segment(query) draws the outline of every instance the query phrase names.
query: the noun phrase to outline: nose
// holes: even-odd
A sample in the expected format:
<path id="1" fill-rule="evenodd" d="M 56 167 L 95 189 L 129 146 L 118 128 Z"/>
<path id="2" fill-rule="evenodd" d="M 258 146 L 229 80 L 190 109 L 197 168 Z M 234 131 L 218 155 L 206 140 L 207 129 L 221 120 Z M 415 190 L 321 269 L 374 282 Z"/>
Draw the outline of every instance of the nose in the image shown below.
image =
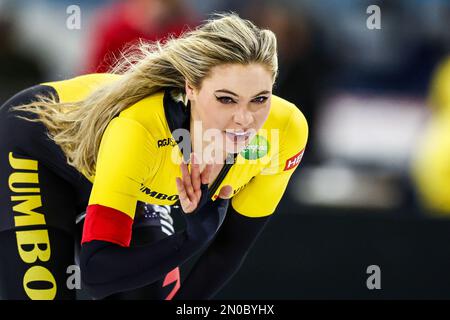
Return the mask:
<path id="1" fill-rule="evenodd" d="M 237 106 L 236 110 L 233 116 L 233 119 L 236 124 L 244 128 L 248 128 L 249 127 L 253 120 L 253 116 L 251 112 L 247 110 L 248 109 L 244 106 Z"/>

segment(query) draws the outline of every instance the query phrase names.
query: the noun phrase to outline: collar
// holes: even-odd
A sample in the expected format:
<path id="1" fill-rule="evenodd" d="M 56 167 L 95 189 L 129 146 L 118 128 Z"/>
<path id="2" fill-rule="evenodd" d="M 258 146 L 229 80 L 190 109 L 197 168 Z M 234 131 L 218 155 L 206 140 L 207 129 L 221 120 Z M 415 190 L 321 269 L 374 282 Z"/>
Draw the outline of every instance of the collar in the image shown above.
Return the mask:
<path id="1" fill-rule="evenodd" d="M 183 128 L 184 129 L 189 130 L 190 126 L 190 102 L 185 103 L 181 93 L 176 94 L 173 88 L 169 88 L 164 91 L 163 103 L 165 116 L 170 130 L 172 132 L 177 129 Z"/>
<path id="2" fill-rule="evenodd" d="M 163 104 L 165 116 L 170 130 L 171 134 L 177 129 L 184 129 L 190 132 L 190 117 L 191 115 L 190 102 L 188 101 L 183 93 L 179 92 L 174 88 L 168 88 L 164 90 Z M 190 140 L 190 134 L 188 137 L 189 140 L 188 143 L 190 146 L 190 150 L 186 150 L 181 147 L 180 149 L 183 155 L 184 161 L 189 161 L 189 155 L 192 148 L 192 144 Z M 177 144 L 183 141 L 183 135 L 177 140 L 176 138 L 175 140 Z"/>

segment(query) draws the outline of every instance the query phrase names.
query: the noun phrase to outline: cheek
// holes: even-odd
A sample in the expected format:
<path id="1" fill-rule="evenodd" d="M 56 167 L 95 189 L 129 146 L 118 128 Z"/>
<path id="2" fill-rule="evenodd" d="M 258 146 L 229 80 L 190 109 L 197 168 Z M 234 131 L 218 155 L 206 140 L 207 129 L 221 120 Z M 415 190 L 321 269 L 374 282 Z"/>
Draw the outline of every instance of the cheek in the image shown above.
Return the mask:
<path id="1" fill-rule="evenodd" d="M 255 113 L 254 116 L 255 121 L 259 127 L 262 126 L 267 119 L 269 115 L 270 111 L 270 104 L 269 106 L 260 111 Z"/>
<path id="2" fill-rule="evenodd" d="M 209 117 L 214 127 L 219 129 L 221 130 L 227 127 L 230 122 L 231 122 L 232 118 L 232 117 L 231 113 L 225 111 L 223 107 L 217 107 L 215 108 L 211 108 L 211 112 L 209 113 Z"/>
<path id="3" fill-rule="evenodd" d="M 206 128 L 215 128 L 220 129 L 225 128 L 226 124 L 230 121 L 231 115 L 223 106 L 218 104 L 216 100 L 205 100 L 202 105 L 199 111 L 201 112 L 201 116 L 203 123 Z"/>

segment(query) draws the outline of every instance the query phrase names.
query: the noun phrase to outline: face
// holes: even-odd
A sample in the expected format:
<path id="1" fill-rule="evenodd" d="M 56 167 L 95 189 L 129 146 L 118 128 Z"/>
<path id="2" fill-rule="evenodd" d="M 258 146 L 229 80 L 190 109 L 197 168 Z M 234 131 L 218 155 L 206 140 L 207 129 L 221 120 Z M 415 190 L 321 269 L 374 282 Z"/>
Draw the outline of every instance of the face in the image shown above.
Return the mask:
<path id="1" fill-rule="evenodd" d="M 250 65 L 228 64 L 217 66 L 211 69 L 209 76 L 203 80 L 200 89 L 193 88 L 187 84 L 186 89 L 187 97 L 191 103 L 191 121 L 201 121 L 203 131 L 210 129 L 217 129 L 221 138 L 219 149 L 223 150 L 229 153 L 237 153 L 246 147 L 256 133 L 263 125 L 269 115 L 272 90 L 272 75 L 263 65 L 255 63 Z"/>

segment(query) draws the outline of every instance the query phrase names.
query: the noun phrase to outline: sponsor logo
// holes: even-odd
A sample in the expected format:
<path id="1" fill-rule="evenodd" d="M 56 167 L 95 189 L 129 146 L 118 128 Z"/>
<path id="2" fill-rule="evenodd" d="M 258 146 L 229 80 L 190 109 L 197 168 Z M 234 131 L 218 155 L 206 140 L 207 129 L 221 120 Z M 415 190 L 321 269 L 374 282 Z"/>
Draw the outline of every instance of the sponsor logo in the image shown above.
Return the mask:
<path id="1" fill-rule="evenodd" d="M 296 167 L 301 161 L 304 153 L 304 149 L 292 157 L 286 160 L 286 162 L 285 167 L 283 171 L 286 171 Z"/>
<path id="2" fill-rule="evenodd" d="M 235 190 L 233 190 L 233 195 L 235 195 L 245 188 L 254 178 L 253 176 L 248 182 L 243 185 L 239 187 Z"/>
<path id="3" fill-rule="evenodd" d="M 175 139 L 171 138 L 164 138 L 166 139 L 161 139 L 157 141 L 158 148 L 164 147 L 167 146 L 176 146 L 179 141 L 177 142 Z"/>
<path id="4" fill-rule="evenodd" d="M 29 267 L 23 276 L 23 288 L 27 296 L 33 300 L 52 300 L 56 297 L 57 285 L 54 276 L 44 265 L 48 265 L 51 255 L 51 251 L 49 235 L 46 226 L 46 222 L 44 214 L 36 210 L 42 207 L 42 202 L 38 174 L 38 161 L 32 159 L 16 157 L 12 152 L 9 152 L 9 164 L 13 170 L 9 177 L 8 182 L 9 189 L 11 193 L 12 211 L 14 215 L 14 227 L 25 227 L 34 226 L 34 230 L 26 230 L 16 231 L 17 248 L 19 256 L 23 262 L 29 265 Z"/>
<path id="5" fill-rule="evenodd" d="M 255 177 L 252 177 L 248 182 L 241 186 L 236 189 L 233 189 L 233 193 L 232 197 L 234 196 L 245 188 Z M 213 200 L 216 200 L 218 197 L 218 195 L 214 195 L 213 198 Z"/>
<path id="6" fill-rule="evenodd" d="M 141 182 L 141 186 L 140 191 L 156 199 L 163 200 L 174 201 L 178 200 L 179 197 L 178 194 L 172 195 L 169 196 L 169 195 L 162 193 L 161 193 L 157 191 L 149 189 L 151 188 L 145 187 Z"/>
<path id="7" fill-rule="evenodd" d="M 248 160 L 255 160 L 263 157 L 268 153 L 269 149 L 269 143 L 264 137 L 260 135 L 256 135 L 245 149 L 240 152 L 241 156 Z"/>

